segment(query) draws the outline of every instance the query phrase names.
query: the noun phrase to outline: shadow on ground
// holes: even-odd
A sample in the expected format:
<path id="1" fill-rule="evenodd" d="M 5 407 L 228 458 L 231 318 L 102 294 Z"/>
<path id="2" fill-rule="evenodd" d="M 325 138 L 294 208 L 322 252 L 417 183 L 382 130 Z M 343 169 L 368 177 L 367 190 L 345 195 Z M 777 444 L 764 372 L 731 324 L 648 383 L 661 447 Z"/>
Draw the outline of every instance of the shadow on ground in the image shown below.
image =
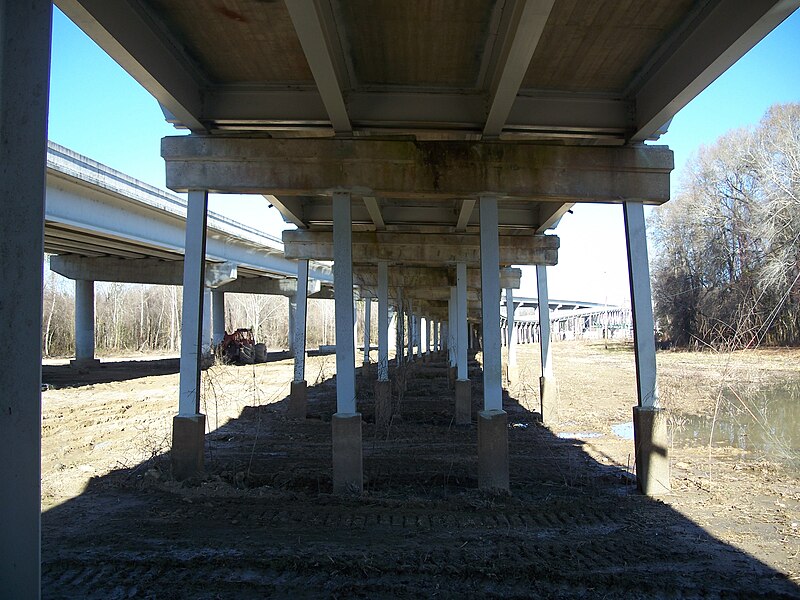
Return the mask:
<path id="1" fill-rule="evenodd" d="M 180 358 L 164 358 L 162 359 L 125 360 L 104 359 L 99 365 L 91 367 L 74 367 L 69 364 L 51 365 L 42 365 L 42 383 L 48 385 L 52 388 L 58 389 L 132 380 L 145 377 L 175 374 L 180 372 Z M 286 351 L 268 352 L 266 363 L 288 359 L 291 355 Z"/>
<path id="2" fill-rule="evenodd" d="M 181 484 L 168 479 L 169 455 L 92 480 L 83 494 L 43 514 L 43 597 L 48 598 L 411 598 L 415 597 L 554 598 L 799 598 L 800 590 L 782 574 L 715 537 L 662 502 L 638 495 L 624 466 L 599 464 L 585 453 L 576 439 L 561 439 L 539 424 L 538 415 L 511 396 L 503 399 L 509 418 L 511 494 L 490 494 L 477 490 L 476 426 L 453 425 L 453 391 L 449 391 L 444 362 L 416 363 L 394 375 L 396 416 L 386 429 L 375 428 L 372 396 L 373 371 L 359 373 L 359 405 L 363 415 L 365 494 L 355 497 L 331 496 L 330 418 L 335 409 L 335 379 L 310 387 L 308 418 L 302 421 L 287 420 L 285 402 L 245 408 L 240 417 L 207 435 L 207 475 Z M 473 363 L 473 411 L 480 409 L 480 373 Z"/>

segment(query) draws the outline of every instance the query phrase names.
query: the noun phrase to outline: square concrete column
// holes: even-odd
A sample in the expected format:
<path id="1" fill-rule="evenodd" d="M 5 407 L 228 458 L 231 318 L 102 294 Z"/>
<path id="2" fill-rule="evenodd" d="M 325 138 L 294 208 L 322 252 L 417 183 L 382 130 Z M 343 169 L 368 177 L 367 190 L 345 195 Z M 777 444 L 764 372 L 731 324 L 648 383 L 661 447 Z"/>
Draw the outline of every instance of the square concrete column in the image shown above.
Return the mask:
<path id="1" fill-rule="evenodd" d="M 509 490 L 509 470 L 507 417 L 502 405 L 502 375 L 500 317 L 499 239 L 497 198 L 492 196 L 482 196 L 479 201 L 480 221 L 480 247 L 483 356 L 484 408 L 478 415 L 478 436 L 479 488 L 484 489 Z"/>
<path id="2" fill-rule="evenodd" d="M 287 413 L 290 418 L 305 418 L 307 413 L 307 384 L 305 377 L 306 338 L 307 316 L 308 269 L 309 265 L 308 260 L 299 260 L 297 267 L 297 291 L 294 297 L 295 305 L 295 317 L 291 330 L 294 359 L 294 374 L 290 389 L 290 394 Z"/>
<path id="3" fill-rule="evenodd" d="M 441 324 L 437 321 L 433 321 L 432 334 L 433 338 L 432 345 L 432 351 L 437 353 L 440 349 L 440 330 Z"/>
<path id="4" fill-rule="evenodd" d="M 364 322 L 364 343 L 363 364 L 367 366 L 370 362 L 370 351 L 371 341 L 370 337 L 371 331 L 371 317 L 372 297 L 365 297 L 364 302 L 365 313 Z"/>
<path id="5" fill-rule="evenodd" d="M 173 436 L 171 454 L 173 476 L 180 480 L 202 473 L 204 460 L 205 415 L 200 414 L 200 387 L 205 287 L 204 282 L 207 210 L 208 192 L 203 190 L 191 190 L 188 195 L 185 242 L 181 336 L 179 411 L 173 420 Z"/>
<path id="6" fill-rule="evenodd" d="M 518 378 L 517 367 L 517 355 L 516 348 L 518 341 L 518 329 L 515 320 L 515 307 L 513 297 L 513 288 L 505 288 L 506 299 L 507 319 L 506 341 L 508 349 L 508 362 L 507 377 L 509 381 L 514 381 Z"/>
<path id="7" fill-rule="evenodd" d="M 623 206 L 624 211 L 632 310 L 633 314 L 635 359 L 636 365 L 638 405 L 634 410 L 634 436 L 638 487 L 641 492 L 651 496 L 667 493 L 671 490 L 670 479 L 666 418 L 659 406 L 657 386 L 653 312 L 646 235 L 646 226 L 642 202 L 625 202 Z"/>
<path id="8" fill-rule="evenodd" d="M 211 354 L 212 334 L 212 318 L 211 295 L 211 291 L 208 287 L 204 288 L 202 324 L 202 336 L 201 347 L 203 356 L 207 357 Z"/>
<path id="9" fill-rule="evenodd" d="M 396 364 L 399 368 L 403 363 L 405 328 L 405 321 L 403 299 L 403 291 L 402 287 L 397 287 L 397 325 L 396 330 L 397 334 L 396 341 Z"/>
<path id="10" fill-rule="evenodd" d="M 387 425 L 391 416 L 391 384 L 389 380 L 388 357 L 388 337 L 389 315 L 388 288 L 388 261 L 379 261 L 378 266 L 378 353 L 377 380 L 375 386 L 375 419 L 377 427 L 383 427 Z"/>
<path id="11" fill-rule="evenodd" d="M 225 310 L 225 292 L 219 291 L 212 291 L 211 295 L 213 332 L 212 338 L 215 345 L 219 345 L 224 339 L 226 333 Z"/>
<path id="12" fill-rule="evenodd" d="M 551 423 L 555 414 L 556 384 L 553 373 L 552 356 L 550 336 L 549 296 L 548 291 L 546 266 L 536 265 L 540 342 L 541 367 L 540 388 L 540 410 L 543 424 Z"/>
<path id="13" fill-rule="evenodd" d="M 69 363 L 76 368 L 84 368 L 99 365 L 100 361 L 95 358 L 95 290 L 94 281 L 88 280 L 75 280 L 75 352 L 76 358 Z"/>
<path id="14" fill-rule="evenodd" d="M 288 297 L 288 323 L 287 340 L 289 353 L 294 355 L 294 343 L 296 327 L 297 309 L 297 294 Z"/>
<path id="15" fill-rule="evenodd" d="M 467 271 L 465 263 L 458 263 L 456 269 L 456 309 L 455 313 L 457 334 L 456 339 L 456 363 L 455 400 L 455 418 L 456 424 L 471 424 L 471 384 L 468 378 L 467 349 L 468 337 L 467 306 Z"/>
<path id="16" fill-rule="evenodd" d="M 332 418 L 333 466 L 333 489 L 335 493 L 361 492 L 363 488 L 361 415 L 356 408 L 355 370 L 353 278 L 352 265 L 352 237 L 351 198 L 350 193 L 333 193 L 333 218 L 335 302 L 337 411 Z"/>
<path id="17" fill-rule="evenodd" d="M 50 0 L 0 1 L 0 161 L 0 209 L 5 217 L 0 220 L 0 335 L 5 347 L 13 350 L 4 354 L 0 378 L 0 533 L 0 596 L 11 599 L 35 599 L 40 597 L 41 423 L 41 358 L 43 235 L 45 208 L 48 91 L 50 55 L 50 35 L 52 4 Z"/>

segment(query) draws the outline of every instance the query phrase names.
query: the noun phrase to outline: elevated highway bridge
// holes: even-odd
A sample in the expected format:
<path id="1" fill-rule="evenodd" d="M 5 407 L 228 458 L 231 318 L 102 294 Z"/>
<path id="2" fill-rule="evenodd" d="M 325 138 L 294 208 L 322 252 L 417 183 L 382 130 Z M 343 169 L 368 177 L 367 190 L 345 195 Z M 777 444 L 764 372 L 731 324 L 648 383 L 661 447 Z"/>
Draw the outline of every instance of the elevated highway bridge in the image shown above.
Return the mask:
<path id="1" fill-rule="evenodd" d="M 162 140 L 168 188 L 188 195 L 184 254 L 181 376 L 171 453 L 176 478 L 190 477 L 203 469 L 205 419 L 199 404 L 208 192 L 267 194 L 298 229 L 284 232 L 284 256 L 298 261 L 297 318 L 304 324 L 310 261 L 332 259 L 335 282 L 337 412 L 332 415 L 332 483 L 336 494 L 363 490 L 362 423 L 355 386 L 354 301 L 351 283 L 374 277 L 379 324 L 376 414 L 389 408 L 388 323 L 390 300 L 398 311 L 446 325 L 438 328 L 456 375 L 454 420 L 476 426 L 477 480 L 483 490 L 509 490 L 508 422 L 503 406 L 500 313 L 501 288 L 514 295 L 513 266 L 536 265 L 540 311 L 547 308 L 547 267 L 557 263 L 559 240 L 552 232 L 571 205 L 585 202 L 616 203 L 625 216 L 637 376 L 634 412 L 637 483 L 642 493 L 656 495 L 670 491 L 668 441 L 658 395 L 644 207 L 669 201 L 673 156 L 668 147 L 654 145 L 678 111 L 795 10 L 800 0 L 654 0 L 638 3 L 597 0 L 468 0 L 464 2 L 304 0 L 230 0 L 223 4 L 206 0 L 56 0 L 56 5 L 162 104 L 166 119 L 192 134 Z M 0 464 L 0 513 L 13 525 L 0 531 L 0 587 L 12 597 L 31 598 L 39 595 L 39 561 L 41 257 L 44 249 L 47 87 L 52 0 L 0 3 L 0 197 L 3 213 L 15 216 L 0 222 L 0 338 L 16 350 L 1 373 L 0 451 L 11 459 Z M 479 323 L 483 345 L 481 408 L 473 415 L 467 366 L 468 320 Z M 305 416 L 304 327 L 297 327 L 291 405 L 296 416 Z M 555 399 L 552 359 L 542 343 L 540 416 L 546 422 Z M 424 285 L 405 284 L 417 268 L 431 274 Z"/>

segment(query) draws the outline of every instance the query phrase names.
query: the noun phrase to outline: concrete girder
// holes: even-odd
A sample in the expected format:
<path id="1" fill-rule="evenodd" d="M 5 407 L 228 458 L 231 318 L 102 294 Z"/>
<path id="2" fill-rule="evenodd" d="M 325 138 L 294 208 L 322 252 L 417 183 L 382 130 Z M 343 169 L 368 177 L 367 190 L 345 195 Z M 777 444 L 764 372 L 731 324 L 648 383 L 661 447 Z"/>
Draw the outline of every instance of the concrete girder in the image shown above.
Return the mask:
<path id="1" fill-rule="evenodd" d="M 109 281 L 124 283 L 141 283 L 163 285 L 182 285 L 184 265 L 183 261 L 166 261 L 148 258 L 134 259 L 122 259 L 114 257 L 84 257 L 76 255 L 55 255 L 50 258 L 50 270 L 70 279 L 79 280 Z M 292 296 L 297 293 L 297 280 L 292 278 L 246 277 L 236 277 L 236 265 L 230 262 L 206 264 L 204 283 L 207 287 L 223 292 Z M 317 280 L 309 280 L 308 294 L 319 292 L 321 283 Z"/>
<path id="2" fill-rule="evenodd" d="M 213 191 L 286 195 L 328 195 L 335 190 L 348 190 L 353 194 L 402 198 L 471 198 L 490 193 L 497 197 L 570 202 L 620 202 L 632 200 L 659 205 L 669 199 L 669 175 L 674 165 L 672 150 L 661 146 L 615 147 L 590 147 L 543 145 L 503 142 L 423 142 L 359 139 L 274 139 L 192 135 L 162 138 L 162 155 L 166 162 L 167 186 L 176 191 L 207 188 Z"/>
<path id="3" fill-rule="evenodd" d="M 413 288 L 448 288 L 456 285 L 456 278 L 455 267 L 420 267 L 404 265 L 389 271 L 389 285 L 395 288 L 399 286 Z M 354 280 L 356 284 L 367 289 L 375 289 L 377 285 L 377 267 L 361 266 L 354 271 Z M 503 268 L 501 274 L 502 288 L 519 289 L 522 275 L 521 269 L 513 268 Z M 480 289 L 480 269 L 474 268 L 467 270 L 467 287 L 471 289 Z"/>
<path id="4" fill-rule="evenodd" d="M 359 264 L 376 264 L 380 259 L 407 265 L 449 265 L 461 262 L 473 267 L 478 267 L 480 258 L 479 236 L 475 234 L 444 234 L 432 235 L 415 233 L 353 232 L 353 262 Z M 500 261 L 498 266 L 513 264 L 518 265 L 556 265 L 560 238 L 553 235 L 531 235 L 526 233 L 522 235 L 500 234 Z M 286 257 L 293 259 L 332 260 L 333 251 L 333 233 L 329 231 L 287 230 L 282 233 Z"/>

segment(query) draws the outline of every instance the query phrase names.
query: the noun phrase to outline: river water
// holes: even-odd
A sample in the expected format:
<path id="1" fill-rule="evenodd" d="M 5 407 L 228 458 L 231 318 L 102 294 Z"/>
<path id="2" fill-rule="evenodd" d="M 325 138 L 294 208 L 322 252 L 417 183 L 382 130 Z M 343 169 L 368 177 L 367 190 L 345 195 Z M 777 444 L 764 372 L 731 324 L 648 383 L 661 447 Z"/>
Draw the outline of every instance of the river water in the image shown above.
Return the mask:
<path id="1" fill-rule="evenodd" d="M 707 445 L 726 446 L 744 450 L 749 458 L 764 459 L 793 463 L 800 467 L 800 380 L 790 383 L 754 390 L 727 390 L 720 399 L 716 415 L 679 415 L 675 417 L 674 441 L 675 445 Z"/>

